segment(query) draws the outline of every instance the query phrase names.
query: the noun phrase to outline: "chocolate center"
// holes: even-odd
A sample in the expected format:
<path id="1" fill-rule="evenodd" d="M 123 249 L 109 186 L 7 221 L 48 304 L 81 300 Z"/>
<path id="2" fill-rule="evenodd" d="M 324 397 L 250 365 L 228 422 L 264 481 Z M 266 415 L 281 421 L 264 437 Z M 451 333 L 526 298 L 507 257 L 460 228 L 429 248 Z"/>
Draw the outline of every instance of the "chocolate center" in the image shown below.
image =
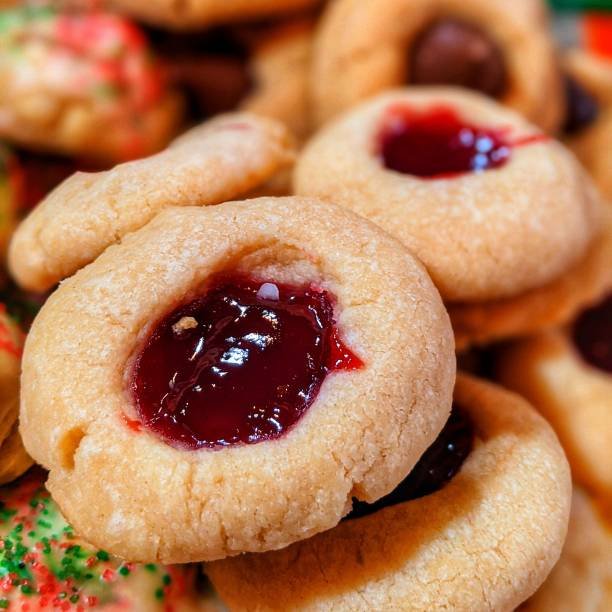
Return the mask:
<path id="1" fill-rule="evenodd" d="M 427 450 L 407 477 L 398 485 L 394 491 L 372 504 L 355 501 L 352 512 L 345 519 L 359 518 L 373 513 L 383 508 L 426 496 L 440 489 L 454 477 L 471 451 L 473 444 L 473 426 L 467 414 L 454 404 L 450 416 L 438 437 Z"/>
<path id="2" fill-rule="evenodd" d="M 138 415 L 143 425 L 173 446 L 192 449 L 217 447 L 243 443 L 250 444 L 279 437 L 295 424 L 313 402 L 326 376 L 333 370 L 360 368 L 362 362 L 341 342 L 333 317 L 333 297 L 327 292 L 311 288 L 261 282 L 244 278 L 224 278 L 204 295 L 176 309 L 157 325 L 135 363 L 132 381 L 132 392 Z"/>
<path id="3" fill-rule="evenodd" d="M 388 109 L 384 119 L 379 138 L 379 150 L 384 165 L 387 169 L 424 178 L 443 178 L 474 171 L 483 171 L 504 165 L 511 156 L 511 146 L 504 136 L 505 131 L 473 125 L 462 120 L 452 108 L 444 106 L 438 106 L 422 110 L 402 105 L 398 105 Z"/>
<path id="4" fill-rule="evenodd" d="M 498 45 L 486 32 L 475 26 L 457 19 L 439 19 L 424 29 L 415 39 L 410 57 L 409 82 L 416 84 L 444 84 L 460 86 L 475 90 L 495 98 L 502 96 L 506 90 L 508 78 L 504 55 Z"/>
<path id="5" fill-rule="evenodd" d="M 567 104 L 565 121 L 563 129 L 564 133 L 569 134 L 574 134 L 587 127 L 593 123 L 597 118 L 599 113 L 599 106 L 597 100 L 573 78 L 566 76 L 565 81 L 566 104 Z"/>
<path id="6" fill-rule="evenodd" d="M 591 365 L 612 375 L 612 293 L 599 304 L 583 312 L 574 323 L 573 332 L 573 339 L 576 346 L 584 360 Z"/>

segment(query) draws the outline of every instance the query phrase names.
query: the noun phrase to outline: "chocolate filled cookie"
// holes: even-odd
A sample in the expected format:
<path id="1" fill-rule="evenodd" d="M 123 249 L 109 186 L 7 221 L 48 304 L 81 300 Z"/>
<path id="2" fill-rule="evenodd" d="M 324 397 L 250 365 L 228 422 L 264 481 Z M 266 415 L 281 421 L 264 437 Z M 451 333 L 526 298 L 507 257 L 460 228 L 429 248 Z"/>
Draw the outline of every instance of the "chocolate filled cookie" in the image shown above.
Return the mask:
<path id="1" fill-rule="evenodd" d="M 555 130 L 562 119 L 563 107 L 562 84 L 541 2 L 526 0 L 510 3 L 500 0 L 341 0 L 331 4 L 324 15 L 314 44 L 312 80 L 315 119 L 320 123 L 382 91 L 404 85 L 444 85 L 468 88 L 489 96 L 516 110 L 547 131 Z"/>
<path id="2" fill-rule="evenodd" d="M 177 562 L 216 559 L 243 552 L 277 549 L 335 526 L 351 509 L 353 498 L 370 504 L 394 489 L 440 432 L 450 411 L 455 365 L 451 326 L 438 294 L 423 268 L 402 245 L 372 224 L 341 207 L 304 198 L 263 198 L 208 207 L 172 207 L 106 251 L 56 290 L 43 306 L 27 337 L 23 363 L 21 429 L 26 447 L 49 472 L 48 488 L 78 532 L 97 545 L 130 560 Z"/>
<path id="3" fill-rule="evenodd" d="M 430 610 L 437 609 L 472 610 L 511 610 L 536 591 L 558 558 L 567 528 L 571 488 L 567 463 L 553 431 L 524 400 L 495 386 L 464 376 L 458 376 L 453 413 L 442 433 L 395 492 L 374 506 L 355 505 L 356 513 L 334 529 L 280 551 L 256 555 L 252 554 L 208 564 L 205 570 L 222 597 L 233 610 Z"/>
<path id="4" fill-rule="evenodd" d="M 294 182 L 296 193 L 333 200 L 374 221 L 404 243 L 423 261 L 452 312 L 456 307 L 466 320 L 485 309 L 484 326 L 456 326 L 462 345 L 525 333 L 534 322 L 532 315 L 552 293 L 562 294 L 563 309 L 558 299 L 548 301 L 548 311 L 538 313 L 538 326 L 548 326 L 570 315 L 596 293 L 610 272 L 597 237 L 611 240 L 601 223 L 602 205 L 590 180 L 570 152 L 513 112 L 480 95 L 457 88 L 420 87 L 400 89 L 377 96 L 342 115 L 322 129 L 306 146 L 295 165 Z M 590 277 L 582 272 L 580 265 L 594 269 Z M 571 273 L 571 288 L 562 280 Z"/>

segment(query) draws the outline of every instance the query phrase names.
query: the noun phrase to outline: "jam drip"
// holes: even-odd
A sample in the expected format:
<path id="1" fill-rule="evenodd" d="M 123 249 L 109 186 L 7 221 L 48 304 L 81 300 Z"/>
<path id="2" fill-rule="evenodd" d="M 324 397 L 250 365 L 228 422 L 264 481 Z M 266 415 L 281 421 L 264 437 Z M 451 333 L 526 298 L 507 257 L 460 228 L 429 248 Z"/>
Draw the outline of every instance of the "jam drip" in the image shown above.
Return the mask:
<path id="1" fill-rule="evenodd" d="M 510 159 L 512 145 L 506 138 L 507 129 L 491 129 L 469 124 L 461 119 L 452 108 L 440 105 L 423 110 L 416 110 L 404 105 L 398 105 L 389 109 L 385 118 L 380 136 L 379 148 L 383 163 L 387 169 L 424 178 L 445 178 L 469 172 L 478 172 L 502 166 Z"/>
<path id="2" fill-rule="evenodd" d="M 454 404 L 450 416 L 438 437 L 423 455 L 411 472 L 391 493 L 372 504 L 358 501 L 354 502 L 352 511 L 345 519 L 359 518 L 373 513 L 383 508 L 426 496 L 440 489 L 454 477 L 471 451 L 473 444 L 473 430 L 472 423 L 464 412 Z"/>
<path id="3" fill-rule="evenodd" d="M 206 294 L 175 310 L 158 324 L 135 363 L 132 382 L 132 391 L 138 414 L 144 427 L 155 432 L 171 445 L 188 449 L 211 448 L 243 443 L 250 444 L 279 437 L 295 424 L 313 402 L 327 374 L 334 370 L 358 369 L 363 364 L 341 341 L 333 319 L 333 298 L 329 293 L 312 288 L 261 282 L 243 278 L 225 278 L 211 288 Z"/>
<path id="4" fill-rule="evenodd" d="M 573 340 L 583 359 L 591 365 L 612 375 L 612 294 L 611 294 L 599 304 L 583 312 L 575 322 L 573 329 Z"/>

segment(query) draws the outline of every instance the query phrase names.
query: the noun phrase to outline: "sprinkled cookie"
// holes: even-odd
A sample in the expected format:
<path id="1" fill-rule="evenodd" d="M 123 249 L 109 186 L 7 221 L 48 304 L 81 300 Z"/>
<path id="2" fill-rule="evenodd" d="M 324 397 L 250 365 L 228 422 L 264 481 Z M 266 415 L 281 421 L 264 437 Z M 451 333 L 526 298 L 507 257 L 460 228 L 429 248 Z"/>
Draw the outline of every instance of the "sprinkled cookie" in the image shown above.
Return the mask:
<path id="1" fill-rule="evenodd" d="M 571 489 L 568 465 L 552 429 L 524 400 L 493 385 L 459 375 L 455 395 L 455 407 L 445 428 L 411 473 L 392 494 L 372 506 L 361 504 L 338 527 L 281 551 L 222 560 L 206 566 L 206 573 L 232 610 L 473 610 L 512 610 L 538 588 L 558 558 L 567 529 Z"/>
<path id="2" fill-rule="evenodd" d="M 325 127 L 308 143 L 297 162 L 293 183 L 298 194 L 333 200 L 370 219 L 398 238 L 422 260 L 447 303 L 478 305 L 494 300 L 517 298 L 557 280 L 585 259 L 598 234 L 601 203 L 587 175 L 568 151 L 514 113 L 480 95 L 459 89 L 423 87 L 387 92 L 359 106 Z"/>
<path id="3" fill-rule="evenodd" d="M 562 330 L 554 330 L 525 339 L 508 348 L 502 356 L 499 368 L 499 379 L 507 386 L 521 393 L 531 401 L 553 425 L 568 455 L 576 479 L 596 494 L 612 501 L 612 363 L 612 292 L 603 300 L 582 312 L 572 323 Z"/>
<path id="4" fill-rule="evenodd" d="M 303 198 L 264 198 L 209 207 L 181 207 L 166 210 L 61 285 L 44 304 L 27 338 L 23 364 L 21 416 L 25 446 L 50 473 L 48 487 L 73 525 L 88 540 L 130 560 L 177 562 L 215 559 L 244 552 L 277 549 L 332 527 L 350 510 L 352 498 L 371 503 L 389 492 L 403 479 L 442 428 L 450 409 L 455 363 L 451 329 L 441 301 L 425 271 L 399 243 L 367 221 L 340 207 Z"/>
<path id="5" fill-rule="evenodd" d="M 153 564 L 143 565 L 125 562 L 82 541 L 62 516 L 43 484 L 43 472 L 34 469 L 13 486 L 0 489 L 0 607 L 12 610 L 31 610 L 48 609 L 74 611 L 94 609 L 147 612 L 157 610 L 182 612 L 199 609 L 195 596 L 195 568 L 187 566 L 164 566 Z"/>
<path id="6" fill-rule="evenodd" d="M 22 287 L 37 291 L 47 290 L 94 259 L 108 246 L 120 240 L 124 235 L 143 226 L 165 207 L 216 204 L 246 193 L 259 186 L 290 165 L 293 160 L 293 150 L 290 136 L 282 125 L 267 119 L 244 113 L 221 115 L 191 130 L 177 139 L 165 150 L 155 156 L 122 164 L 106 172 L 75 174 L 47 196 L 18 228 L 10 245 L 9 266 L 13 276 Z"/>
<path id="7" fill-rule="evenodd" d="M 118 16 L 105 13 L 61 13 L 50 7 L 35 8 L 26 6 L 0 11 L 0 74 L 3 85 L 0 95 L 0 137 L 27 148 L 105 160 L 118 161 L 146 155 L 161 149 L 173 135 L 180 116 L 180 100 L 165 88 L 159 67 L 152 58 L 145 37 L 135 25 Z"/>
<path id="8" fill-rule="evenodd" d="M 405 85 L 447 85 L 464 87 L 483 93 L 516 110 L 547 131 L 553 131 L 562 119 L 562 84 L 553 46 L 541 8 L 532 0 L 509 2 L 505 0 L 339 0 L 330 4 L 323 17 L 314 45 L 312 77 L 313 111 L 319 124 L 381 91 Z"/>

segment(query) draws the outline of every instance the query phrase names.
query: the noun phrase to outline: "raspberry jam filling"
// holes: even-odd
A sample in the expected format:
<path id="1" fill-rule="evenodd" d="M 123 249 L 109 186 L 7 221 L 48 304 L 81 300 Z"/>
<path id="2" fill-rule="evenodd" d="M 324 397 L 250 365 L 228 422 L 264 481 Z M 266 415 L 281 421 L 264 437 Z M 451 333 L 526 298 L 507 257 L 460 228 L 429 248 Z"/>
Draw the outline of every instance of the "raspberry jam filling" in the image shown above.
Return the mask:
<path id="1" fill-rule="evenodd" d="M 449 419 L 437 438 L 424 454 L 410 473 L 391 493 L 372 504 L 358 501 L 354 502 L 352 511 L 345 519 L 359 518 L 373 513 L 383 508 L 426 496 L 440 489 L 455 476 L 472 449 L 473 443 L 473 426 L 466 413 L 454 404 Z"/>
<path id="2" fill-rule="evenodd" d="M 485 32 L 472 24 L 456 19 L 441 19 L 433 22 L 416 37 L 409 60 L 410 64 L 410 82 L 417 84 L 439 84 L 460 86 L 475 90 L 496 98 L 501 96 L 507 89 L 508 77 L 504 55 L 497 43 Z"/>
<path id="3" fill-rule="evenodd" d="M 611 294 L 599 304 L 583 312 L 575 322 L 573 328 L 573 340 L 583 359 L 591 365 L 612 375 L 612 294 Z"/>
<path id="4" fill-rule="evenodd" d="M 387 169 L 424 178 L 434 178 L 447 177 L 469 172 L 482 171 L 503 166 L 511 156 L 511 146 L 505 137 L 505 130 L 486 128 L 469 124 L 462 120 L 451 107 L 437 106 L 424 110 L 416 110 L 404 105 L 389 108 L 385 118 L 380 136 L 380 151 L 384 165 Z"/>
<path id="5" fill-rule="evenodd" d="M 200 297 L 176 309 L 158 324 L 135 361 L 131 386 L 138 416 L 144 427 L 156 433 L 170 445 L 188 449 L 211 448 L 239 444 L 251 444 L 280 437 L 297 422 L 314 401 L 326 376 L 334 370 L 355 370 L 363 364 L 342 342 L 334 320 L 333 295 L 319 289 L 274 283 L 264 283 L 241 277 L 223 277 Z"/>

